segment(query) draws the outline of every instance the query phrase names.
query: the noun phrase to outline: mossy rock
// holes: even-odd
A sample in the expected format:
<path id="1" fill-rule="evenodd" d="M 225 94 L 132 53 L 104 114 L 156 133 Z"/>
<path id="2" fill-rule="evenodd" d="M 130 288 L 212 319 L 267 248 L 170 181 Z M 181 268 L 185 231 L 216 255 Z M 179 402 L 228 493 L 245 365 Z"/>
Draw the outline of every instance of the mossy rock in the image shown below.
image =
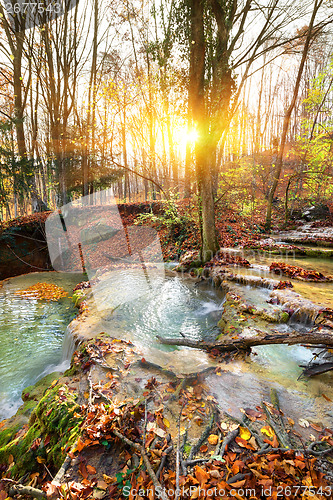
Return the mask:
<path id="1" fill-rule="evenodd" d="M 41 379 L 34 385 L 29 386 L 23 390 L 22 395 L 23 404 L 19 408 L 14 416 L 4 421 L 4 425 L 0 430 L 0 449 L 9 443 L 15 436 L 28 422 L 31 414 L 46 390 L 54 380 L 58 379 L 61 374 L 58 372 L 54 372 L 47 375 Z"/>
<path id="2" fill-rule="evenodd" d="M 333 250 L 307 249 L 309 248 L 305 249 L 306 256 L 311 257 L 321 257 L 332 258 L 333 256 Z"/>
<path id="3" fill-rule="evenodd" d="M 77 395 L 70 392 L 66 384 L 55 384 L 47 390 L 31 414 L 27 431 L 16 435 L 17 430 L 12 429 L 10 434 L 3 438 L 4 445 L 0 447 L 0 463 L 6 463 L 10 454 L 14 460 L 11 470 L 11 477 L 17 477 L 28 472 L 41 471 L 42 463 L 45 459 L 49 467 L 58 470 L 65 459 L 66 452 L 76 441 L 80 431 L 80 427 L 83 417 L 78 413 L 79 407 L 76 401 Z M 3 433 L 6 429 L 0 433 L 0 440 Z"/>
<path id="4" fill-rule="evenodd" d="M 52 372 L 39 380 L 33 385 L 26 387 L 22 392 L 22 401 L 38 401 L 43 397 L 44 393 L 54 381 L 60 378 L 62 372 Z"/>

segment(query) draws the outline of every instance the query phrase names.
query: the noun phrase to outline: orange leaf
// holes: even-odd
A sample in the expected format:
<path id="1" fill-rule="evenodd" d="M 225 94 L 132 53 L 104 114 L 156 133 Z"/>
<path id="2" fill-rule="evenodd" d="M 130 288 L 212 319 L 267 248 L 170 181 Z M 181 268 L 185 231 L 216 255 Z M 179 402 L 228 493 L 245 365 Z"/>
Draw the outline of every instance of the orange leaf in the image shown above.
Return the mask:
<path id="1" fill-rule="evenodd" d="M 310 423 L 310 426 L 315 430 L 319 432 L 322 432 L 323 428 L 322 430 L 322 427 L 316 424 L 312 423 Z"/>
<path id="2" fill-rule="evenodd" d="M 77 444 L 77 446 L 76 447 L 79 452 L 81 452 L 84 448 L 85 446 L 81 439 L 82 438 L 79 438 Z"/>
<path id="3" fill-rule="evenodd" d="M 245 478 L 244 480 L 238 481 L 234 483 L 230 483 L 231 486 L 233 486 L 233 488 L 240 488 L 245 484 L 246 480 Z"/>
<path id="4" fill-rule="evenodd" d="M 195 466 L 195 476 L 196 478 L 199 482 L 201 487 L 208 481 L 210 476 L 209 475 L 206 471 L 199 466 Z"/>
<path id="5" fill-rule="evenodd" d="M 208 450 L 208 446 L 206 445 L 202 445 L 200 448 L 200 452 L 202 453 L 206 453 Z"/>
<path id="6" fill-rule="evenodd" d="M 86 467 L 89 474 L 96 474 L 96 470 L 95 467 L 88 465 L 86 466 L 88 467 Z"/>
<path id="7" fill-rule="evenodd" d="M 87 479 L 88 475 L 87 469 L 84 463 L 82 461 L 79 467 L 79 473 L 84 477 L 82 478 Z"/>
<path id="8" fill-rule="evenodd" d="M 243 448 L 249 449 L 252 450 L 254 449 L 246 440 L 239 437 L 236 437 L 235 440 L 236 443 Z"/>

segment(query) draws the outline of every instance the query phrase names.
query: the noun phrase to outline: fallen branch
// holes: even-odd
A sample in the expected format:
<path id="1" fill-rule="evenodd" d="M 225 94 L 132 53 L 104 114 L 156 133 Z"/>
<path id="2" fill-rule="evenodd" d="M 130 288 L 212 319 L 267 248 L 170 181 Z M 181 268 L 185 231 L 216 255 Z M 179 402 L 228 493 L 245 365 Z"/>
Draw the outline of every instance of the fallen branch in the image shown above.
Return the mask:
<path id="1" fill-rule="evenodd" d="M 162 344 L 191 347 L 208 351 L 215 349 L 221 352 L 233 351 L 239 349 L 249 350 L 247 348 L 261 345 L 282 344 L 293 345 L 306 343 L 317 346 L 323 344 L 329 346 L 333 346 L 333 331 L 328 329 L 319 331 L 301 332 L 295 331 L 282 333 L 275 331 L 266 334 L 259 330 L 253 328 L 253 337 L 234 339 L 230 338 L 220 339 L 215 342 L 196 341 L 182 338 L 177 339 L 171 338 L 165 338 L 158 335 L 157 338 Z"/>
<path id="2" fill-rule="evenodd" d="M 333 452 L 333 446 L 330 447 L 324 450 L 318 451 L 311 449 L 315 445 L 324 444 L 322 443 L 324 442 L 320 441 L 319 442 L 315 442 L 308 446 L 308 448 L 292 449 L 294 448 L 283 448 L 279 447 L 277 448 L 263 448 L 259 450 L 254 452 L 254 454 L 256 454 L 263 455 L 261 454 L 271 453 L 282 452 L 282 453 L 291 451 L 295 453 L 311 454 L 315 456 L 321 456 L 321 457 Z"/>
<path id="3" fill-rule="evenodd" d="M 227 435 L 222 442 L 220 452 L 219 450 L 218 456 L 219 454 L 222 458 L 224 456 L 227 446 L 237 437 L 239 432 L 239 428 L 236 429 L 232 431 L 228 434 Z"/>
<path id="4" fill-rule="evenodd" d="M 281 442 L 282 446 L 288 447 L 291 448 L 291 443 L 290 438 L 288 434 L 282 417 L 279 400 L 278 394 L 276 389 L 275 388 L 271 388 L 270 392 L 271 402 L 276 410 L 278 410 L 279 414 L 278 416 L 279 422 L 279 424 L 282 430 L 283 434 L 282 439 L 283 437 L 283 441 Z"/>
<path id="5" fill-rule="evenodd" d="M 159 478 L 162 471 L 165 465 L 166 460 L 169 454 L 173 449 L 173 445 L 170 445 L 163 453 L 162 458 L 158 469 L 156 474 L 157 478 Z"/>
<path id="6" fill-rule="evenodd" d="M 327 362 L 323 363 L 319 363 L 313 364 L 305 368 L 299 378 L 308 377 L 309 377 L 325 373 L 329 371 L 333 370 L 333 363 L 331 362 Z"/>

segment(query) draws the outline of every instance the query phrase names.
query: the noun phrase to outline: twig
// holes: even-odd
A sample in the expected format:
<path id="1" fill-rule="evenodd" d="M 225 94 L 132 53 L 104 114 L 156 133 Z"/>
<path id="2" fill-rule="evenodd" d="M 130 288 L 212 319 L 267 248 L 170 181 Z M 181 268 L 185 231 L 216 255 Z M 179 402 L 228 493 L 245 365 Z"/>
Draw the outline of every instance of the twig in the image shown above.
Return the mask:
<path id="1" fill-rule="evenodd" d="M 164 453 L 161 460 L 159 467 L 156 474 L 157 478 L 159 478 L 162 471 L 165 465 L 166 460 L 168 455 L 172 450 L 173 449 L 173 445 L 171 445 L 162 453 Z"/>
<path id="2" fill-rule="evenodd" d="M 184 462 L 186 466 L 190 466 L 195 465 L 199 463 L 206 463 L 210 461 L 212 459 L 208 458 L 197 458 L 199 459 L 187 460 Z"/>
<path id="3" fill-rule="evenodd" d="M 88 406 L 91 407 L 93 403 L 93 391 L 91 375 L 91 370 L 89 370 L 89 374 L 88 374 L 87 378 L 89 385 L 89 395 Z"/>
<path id="4" fill-rule="evenodd" d="M 281 413 L 279 399 L 277 391 L 275 388 L 271 388 L 270 394 L 271 400 L 272 403 L 275 408 L 275 409 L 279 411 L 279 422 L 281 427 L 284 434 L 285 442 L 283 443 L 281 444 L 287 447 L 292 447 L 289 435 L 287 433 L 283 419 L 281 415 Z"/>
<path id="5" fill-rule="evenodd" d="M 239 428 L 237 428 L 229 433 L 224 439 L 221 446 L 221 450 L 219 454 L 222 458 L 224 456 L 226 448 L 238 435 L 239 431 Z"/>
<path id="6" fill-rule="evenodd" d="M 145 449 L 146 438 L 147 426 L 147 399 L 145 399 L 145 405 L 144 403 L 145 409 L 144 421 L 143 438 L 143 448 Z"/>
<path id="7" fill-rule="evenodd" d="M 164 500 L 168 500 L 168 499 L 164 491 L 160 482 L 156 476 L 154 471 L 147 456 L 143 447 L 139 444 L 132 441 L 126 437 L 118 431 L 114 429 L 112 432 L 120 439 L 125 443 L 132 447 L 138 451 L 139 451 L 145 464 L 148 473 L 152 481 L 155 488 L 156 489 L 161 492 L 160 497 Z"/>
<path id="8" fill-rule="evenodd" d="M 186 461 L 183 460 L 183 456 L 186 443 L 187 439 L 188 431 L 188 427 L 187 427 L 184 434 L 183 441 L 180 452 L 181 453 L 180 457 L 182 472 L 185 477 L 187 474 L 187 470 Z"/>
<path id="9" fill-rule="evenodd" d="M 178 430 L 177 437 L 176 459 L 176 492 L 175 499 L 178 500 L 178 499 L 180 495 L 179 483 L 180 473 L 180 462 L 182 461 L 180 455 L 181 451 L 180 444 L 180 425 L 182 412 L 184 408 L 185 404 L 185 402 L 183 402 L 179 412 L 177 430 Z"/>

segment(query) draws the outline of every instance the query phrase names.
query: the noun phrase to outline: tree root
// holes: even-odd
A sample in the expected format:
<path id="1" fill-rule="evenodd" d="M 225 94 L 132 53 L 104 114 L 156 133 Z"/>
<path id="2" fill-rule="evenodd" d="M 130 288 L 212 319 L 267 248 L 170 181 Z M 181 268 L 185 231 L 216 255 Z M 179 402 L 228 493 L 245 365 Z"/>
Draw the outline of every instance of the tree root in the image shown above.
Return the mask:
<path id="1" fill-rule="evenodd" d="M 191 449 L 189 454 L 188 461 L 191 461 L 193 457 L 197 454 L 202 444 L 205 442 L 209 435 L 213 426 L 216 417 L 216 413 L 214 411 L 209 421 L 209 422 L 200 437 L 195 445 L 193 445 Z"/>
<path id="2" fill-rule="evenodd" d="M 281 448 L 283 447 L 273 448 L 267 447 L 254 452 L 254 454 L 258 454 L 261 455 L 269 453 L 283 452 L 282 453 L 291 451 L 295 453 L 300 453 L 312 455 L 320 457 L 322 457 L 329 454 L 329 453 L 333 453 L 333 446 L 330 447 L 324 450 L 318 451 L 317 451 L 312 448 L 316 445 L 321 445 L 324 443 L 321 441 L 311 443 L 308 447 L 309 448 L 301 448 L 297 449 L 291 448 Z"/>
<path id="3" fill-rule="evenodd" d="M 155 488 L 161 491 L 161 498 L 164 500 L 168 500 L 166 495 L 163 491 L 162 486 L 155 473 L 146 454 L 145 450 L 143 446 L 130 440 L 125 436 L 118 431 L 114 429 L 113 434 L 126 444 L 130 446 L 139 451 L 144 462 L 148 473 L 152 481 Z"/>

